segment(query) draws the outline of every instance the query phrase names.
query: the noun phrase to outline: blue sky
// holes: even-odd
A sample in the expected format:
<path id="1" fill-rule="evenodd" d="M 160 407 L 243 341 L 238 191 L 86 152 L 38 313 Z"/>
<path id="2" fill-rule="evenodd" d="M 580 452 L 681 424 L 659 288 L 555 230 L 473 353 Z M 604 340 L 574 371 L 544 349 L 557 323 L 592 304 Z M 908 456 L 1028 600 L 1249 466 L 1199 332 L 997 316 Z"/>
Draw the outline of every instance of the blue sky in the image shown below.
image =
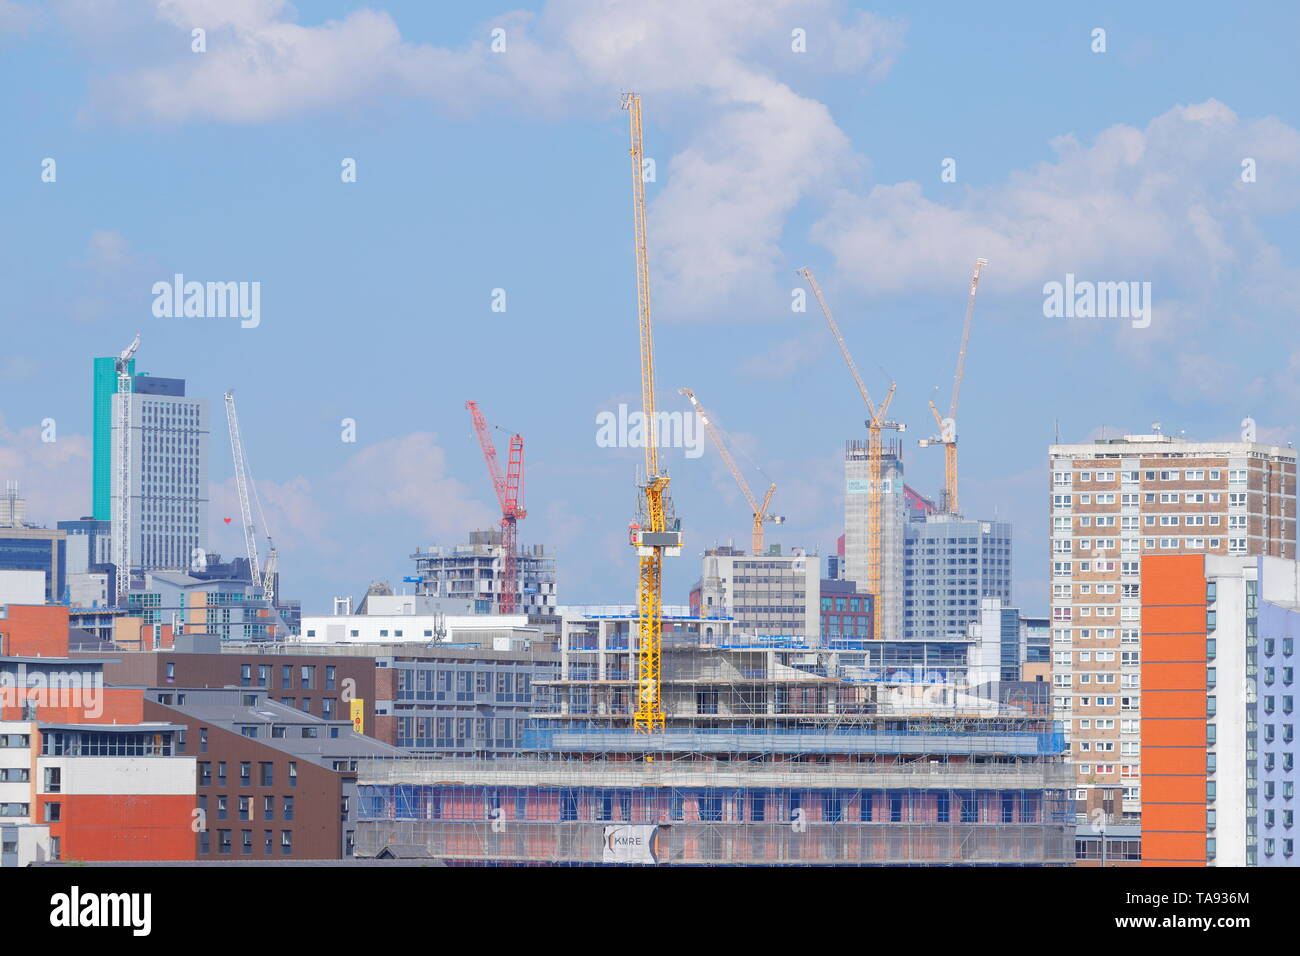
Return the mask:
<path id="1" fill-rule="evenodd" d="M 143 333 L 139 369 L 184 378 L 212 403 L 212 547 L 228 554 L 241 550 L 220 393 L 236 389 L 250 461 L 279 547 L 284 590 L 314 611 L 378 578 L 398 582 L 416 545 L 451 544 L 495 519 L 492 493 L 463 402 L 475 398 L 491 420 L 526 435 L 528 513 L 520 537 L 558 551 L 562 602 L 631 602 L 636 570 L 625 539 L 640 452 L 596 447 L 596 414 L 639 401 L 626 119 L 618 92 L 639 89 L 657 178 L 648 188 L 660 407 L 685 409 L 677 388 L 689 385 L 729 433 L 753 484 L 777 481 L 775 507 L 789 519 L 768 540 L 830 551 L 842 524 L 842 443 L 862 435 L 863 407 L 818 314 L 789 308 L 799 266 L 816 271 L 867 381 L 879 397 L 895 377 L 909 484 L 935 494 L 942 479 L 941 452 L 914 444 L 933 429 L 926 401 L 947 402 L 971 264 L 986 256 L 960 418 L 964 510 L 1016 523 L 1015 600 L 1035 612 L 1046 607 L 1046 453 L 1057 423 L 1066 441 L 1163 426 L 1199 438 L 1230 437 L 1250 414 L 1268 441 L 1296 439 L 1299 156 L 1297 9 L 1290 4 L 858 4 L 831 2 L 561 3 L 515 6 L 197 0 L 28 3 L 0 0 L 0 274 L 6 317 L 0 370 L 0 477 L 22 480 L 33 517 L 48 522 L 89 511 L 90 362 Z M 711 447 L 698 459 L 667 455 L 688 550 L 667 567 L 667 601 L 683 602 L 706 545 L 748 541 L 748 510 Z M 150 286 L 178 271 L 193 279 L 261 282 L 262 325 L 244 330 L 234 320 L 154 318 Z M 1044 318 L 1042 285 L 1069 274 L 1102 281 L 1151 281 L 1153 322 Z M 207 29 L 207 53 L 191 53 L 191 27 Z M 341 419 L 357 420 L 357 443 L 340 442 Z M 358 182 L 339 181 L 344 157 L 357 160 Z M 490 311 L 492 289 L 506 289 L 507 312 Z M 43 158 L 57 160 L 57 182 L 41 182 Z M 40 442 L 44 418 L 57 421 L 58 441 Z M 807 53 L 791 51 L 791 30 L 806 30 Z M 957 182 L 940 181 L 943 159 L 956 159 Z M 1241 182 L 1242 159 L 1255 159 L 1256 181 Z M 494 27 L 505 29 L 505 52 L 489 49 Z M 1105 29 L 1106 52 L 1091 51 L 1093 29 Z"/>

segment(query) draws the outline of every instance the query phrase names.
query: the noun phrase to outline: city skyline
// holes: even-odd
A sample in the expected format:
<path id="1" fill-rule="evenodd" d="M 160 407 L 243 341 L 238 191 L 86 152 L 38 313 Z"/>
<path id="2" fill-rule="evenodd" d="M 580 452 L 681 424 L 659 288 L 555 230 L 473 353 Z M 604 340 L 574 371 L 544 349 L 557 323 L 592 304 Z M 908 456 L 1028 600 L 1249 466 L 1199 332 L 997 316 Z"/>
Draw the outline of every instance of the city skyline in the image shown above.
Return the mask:
<path id="1" fill-rule="evenodd" d="M 1024 6 L 1011 42 L 962 12 L 938 16 L 881 5 L 777 5 L 761 19 L 724 4 L 707 23 L 666 24 L 656 42 L 691 50 L 671 76 L 656 59 L 609 62 L 614 37 L 654 13 L 631 8 L 607 16 L 547 5 L 532 23 L 507 15 L 432 14 L 411 3 L 369 13 L 339 2 L 298 15 L 274 3 L 213 13 L 180 3 L 161 19 L 147 5 L 123 6 L 116 29 L 67 6 L 0 21 L 8 68 L 46 79 L 0 93 L 14 125 L 3 196 L 29 230 L 6 233 L 4 274 L 14 314 L 44 318 L 10 324 L 0 468 L 23 484 L 31 520 L 49 525 L 90 513 L 90 358 L 113 354 L 142 332 L 138 370 L 185 376 L 195 396 L 238 392 L 249 459 L 281 553 L 286 593 L 317 609 L 383 576 L 399 587 L 413 548 L 458 543 L 497 516 L 463 401 L 479 400 L 490 421 L 524 434 L 529 456 L 528 516 L 519 534 L 561 558 L 560 603 L 631 602 L 636 574 L 624 531 L 633 514 L 636 449 L 600 447 L 596 416 L 636 402 L 633 276 L 619 90 L 640 87 L 658 179 L 648 187 L 661 409 L 683 410 L 676 388 L 696 387 L 735 445 L 742 466 L 779 484 L 774 503 L 788 520 L 768 541 L 833 553 L 843 517 L 842 442 L 863 438 L 861 406 L 815 311 L 790 312 L 796 267 L 814 266 L 873 391 L 897 377 L 908 484 L 934 497 L 942 484 L 941 454 L 913 443 L 931 429 L 926 401 L 948 393 L 970 263 L 986 255 L 961 418 L 963 511 L 1014 525 L 1013 603 L 1031 612 L 1047 608 L 1046 520 L 1038 493 L 1058 423 L 1064 440 L 1149 431 L 1152 420 L 1202 441 L 1235 437 L 1246 414 L 1273 444 L 1295 439 L 1291 354 L 1270 346 L 1294 311 L 1296 231 L 1276 215 L 1294 208 L 1300 121 L 1273 59 L 1243 53 L 1276 42 L 1278 18 L 1200 8 L 1195 28 L 1114 6 L 1066 20 Z M 202 65 L 231 55 L 241 28 L 253 37 L 281 30 L 306 52 L 340 34 L 366 40 L 400 67 L 359 71 L 350 87 L 322 63 L 316 95 L 274 83 L 260 100 Z M 748 508 L 710 447 L 698 461 L 676 449 L 668 455 L 687 551 L 666 566 L 666 596 L 683 604 L 706 547 L 747 538 Z M 1044 283 L 1152 281 L 1152 322 L 1045 317 Z M 179 273 L 198 282 L 260 282 L 260 319 L 159 317 L 153 287 Z M 242 554 L 228 450 L 212 452 L 211 550 Z M 205 54 L 192 53 L 179 16 L 213 16 Z M 52 69 L 66 46 L 90 52 L 74 71 Z M 710 222 L 691 220 L 692 195 L 717 199 Z M 1045 229 L 1070 226 L 1075 245 L 1042 243 Z M 513 50 L 548 82 L 523 85 Z M 714 75 L 700 46 L 717 53 L 736 75 Z M 107 50 L 138 53 L 139 73 L 121 68 Z M 1154 66 L 1171 45 L 1202 52 Z M 959 76 L 977 68 L 983 86 L 972 95 Z M 1258 161 L 1258 179 L 1242 181 L 1242 157 Z M 1005 77 L 987 68 L 990 56 L 1015 64 Z M 807 52 L 790 49 L 794 28 L 807 31 Z M 357 442 L 341 442 L 344 418 L 356 421 Z M 1142 252 L 1122 239 L 1144 222 Z M 508 46 L 493 54 L 491 30 L 502 26 Z M 43 159 L 56 160 L 56 181 L 42 183 Z M 1107 51 L 1093 52 L 1095 27 L 1106 29 Z M 506 290 L 506 312 L 492 312 L 494 289 Z M 745 193 L 745 182 L 763 184 L 766 204 Z M 57 441 L 41 442 L 46 418 L 56 422 Z M 1026 71 L 1042 75 L 1041 89 L 1023 89 Z M 593 31 L 584 46 L 562 28 Z"/>

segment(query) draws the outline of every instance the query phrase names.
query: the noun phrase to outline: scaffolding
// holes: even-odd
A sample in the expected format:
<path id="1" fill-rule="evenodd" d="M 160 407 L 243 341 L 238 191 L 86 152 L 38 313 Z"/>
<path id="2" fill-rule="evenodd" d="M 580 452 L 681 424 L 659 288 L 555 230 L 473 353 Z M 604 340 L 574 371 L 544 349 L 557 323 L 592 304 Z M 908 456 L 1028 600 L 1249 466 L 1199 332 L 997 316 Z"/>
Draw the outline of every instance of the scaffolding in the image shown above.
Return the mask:
<path id="1" fill-rule="evenodd" d="M 635 616 L 616 616 L 565 619 L 559 678 L 536 682 L 524 757 L 489 760 L 379 759 L 360 762 L 357 855 L 372 856 L 406 846 L 456 865 L 560 865 L 640 864 L 687 865 L 1072 865 L 1075 829 L 1062 733 L 1041 708 L 978 696 L 965 687 L 847 680 L 838 651 L 732 633 L 726 619 L 667 618 L 663 638 L 663 732 L 633 734 Z M 624 844 L 645 848 L 638 858 L 619 854 Z"/>

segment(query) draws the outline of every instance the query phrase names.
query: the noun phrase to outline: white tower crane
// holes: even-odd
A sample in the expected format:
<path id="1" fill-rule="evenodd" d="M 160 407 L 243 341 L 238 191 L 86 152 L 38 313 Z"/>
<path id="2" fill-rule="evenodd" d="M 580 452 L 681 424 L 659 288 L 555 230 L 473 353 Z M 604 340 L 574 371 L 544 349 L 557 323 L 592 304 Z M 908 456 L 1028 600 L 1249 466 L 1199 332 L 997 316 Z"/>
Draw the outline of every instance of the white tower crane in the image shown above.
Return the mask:
<path id="1" fill-rule="evenodd" d="M 117 506 L 112 529 L 113 561 L 116 567 L 115 582 L 115 606 L 124 608 L 130 585 L 131 533 L 130 497 L 131 493 L 131 405 L 129 397 L 134 388 L 130 371 L 131 362 L 140 345 L 141 337 L 138 332 L 129 346 L 121 352 L 115 363 L 117 375 L 117 396 L 114 400 L 115 428 L 114 442 L 116 455 L 115 477 Z"/>
<path id="2" fill-rule="evenodd" d="M 241 438 L 233 391 L 226 391 L 224 395 L 234 468 L 250 573 L 251 582 L 262 587 L 266 600 L 274 607 L 274 579 L 277 563 L 277 552 L 267 532 L 268 554 L 265 566 L 261 566 L 257 549 L 256 534 L 252 511 L 252 501 L 256 502 L 263 529 L 266 529 L 265 516 L 255 487 L 250 480 Z"/>

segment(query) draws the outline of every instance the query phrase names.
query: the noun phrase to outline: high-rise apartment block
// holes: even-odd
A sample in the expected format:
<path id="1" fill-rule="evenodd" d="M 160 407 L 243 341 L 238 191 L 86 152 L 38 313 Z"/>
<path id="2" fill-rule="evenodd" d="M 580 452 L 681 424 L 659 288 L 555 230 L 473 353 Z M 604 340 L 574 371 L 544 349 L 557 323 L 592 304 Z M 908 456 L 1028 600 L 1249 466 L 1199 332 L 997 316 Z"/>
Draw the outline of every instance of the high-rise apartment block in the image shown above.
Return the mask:
<path id="1" fill-rule="evenodd" d="M 881 468 L 881 565 L 880 594 L 875 597 L 874 612 L 879 618 L 880 634 L 886 640 L 897 639 L 903 632 L 903 574 L 904 530 L 907 509 L 900 442 L 885 441 Z M 847 443 L 845 461 L 845 522 L 843 578 L 857 583 L 859 591 L 869 593 L 867 568 L 870 537 L 868 441 L 852 440 Z"/>
<path id="2" fill-rule="evenodd" d="M 875 608 L 880 617 L 880 637 L 885 640 L 920 640 L 964 636 L 969 625 L 979 619 L 980 600 L 995 597 L 1004 604 L 1011 604 L 1012 527 L 1006 522 L 976 520 L 945 513 L 905 483 L 900 443 L 887 443 L 882 466 L 881 517 L 881 584 Z M 859 592 L 869 592 L 867 565 L 870 536 L 868 443 L 851 440 L 846 448 L 845 527 L 841 578 L 856 583 Z"/>
<path id="3" fill-rule="evenodd" d="M 495 614 L 499 605 L 503 560 L 500 530 L 472 531 L 468 545 L 418 549 L 410 556 L 416 563 L 416 594 L 422 597 L 447 598 L 474 602 L 475 613 Z M 556 558 L 546 555 L 542 544 L 519 548 L 517 612 L 535 616 L 553 616 L 556 612 Z"/>
<path id="4" fill-rule="evenodd" d="M 1144 558 L 1157 555 L 1257 556 L 1295 558 L 1295 450 L 1251 442 L 1194 442 L 1156 433 L 1078 444 L 1057 444 L 1050 447 L 1052 673 L 1054 712 L 1065 724 L 1078 781 L 1077 798 L 1080 812 L 1101 808 L 1126 823 L 1136 823 L 1143 804 L 1144 684 Z"/>
<path id="5" fill-rule="evenodd" d="M 208 492 L 207 462 L 209 433 L 208 405 L 206 399 L 186 397 L 184 380 L 135 375 L 132 393 L 111 395 L 114 410 L 126 401 L 130 424 L 129 503 L 129 528 L 122 525 L 116 496 L 111 505 L 114 540 L 126 533 L 129 570 L 186 570 L 193 566 L 197 551 L 207 552 Z M 120 495 L 116 410 L 109 449 L 113 496 Z M 96 473 L 100 469 L 97 444 Z"/>

